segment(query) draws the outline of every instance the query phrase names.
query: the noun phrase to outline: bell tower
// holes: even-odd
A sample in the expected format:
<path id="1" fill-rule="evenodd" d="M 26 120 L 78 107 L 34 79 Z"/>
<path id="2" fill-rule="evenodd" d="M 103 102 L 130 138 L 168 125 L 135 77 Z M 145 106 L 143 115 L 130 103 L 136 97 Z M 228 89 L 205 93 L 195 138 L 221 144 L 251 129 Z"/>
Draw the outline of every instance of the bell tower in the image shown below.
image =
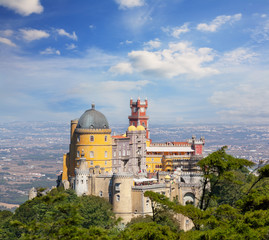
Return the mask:
<path id="1" fill-rule="evenodd" d="M 140 125 L 141 125 L 145 128 L 146 132 L 146 138 L 150 139 L 150 133 L 148 127 L 148 121 L 149 117 L 146 114 L 146 113 L 148 106 L 148 100 L 146 99 L 143 101 L 139 100 L 141 99 L 139 97 L 135 103 L 131 97 L 130 101 L 131 115 L 128 117 L 129 121 L 129 126 L 135 125 L 134 126 L 136 127 Z"/>

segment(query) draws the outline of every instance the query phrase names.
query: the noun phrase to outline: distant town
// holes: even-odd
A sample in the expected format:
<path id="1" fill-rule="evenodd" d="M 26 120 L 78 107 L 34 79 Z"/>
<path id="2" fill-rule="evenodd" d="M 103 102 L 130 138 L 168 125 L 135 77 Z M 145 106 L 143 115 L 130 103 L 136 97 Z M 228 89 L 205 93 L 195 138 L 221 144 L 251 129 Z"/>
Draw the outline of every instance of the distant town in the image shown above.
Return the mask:
<path id="1" fill-rule="evenodd" d="M 62 154 L 68 151 L 68 147 L 70 135 L 69 129 L 70 129 L 69 123 L 41 122 L 13 122 L 0 125 L 0 206 L 10 208 L 15 207 L 27 200 L 29 189 L 34 186 L 37 187 L 50 187 L 56 185 L 56 180 L 62 169 Z M 190 125 L 185 124 L 178 126 L 164 126 L 150 125 L 150 137 L 155 142 L 178 141 L 183 141 L 190 138 L 194 135 L 198 137 L 204 136 L 206 141 L 204 154 L 205 156 L 225 145 L 228 146 L 228 153 L 238 158 L 245 158 L 254 162 L 257 164 L 264 163 L 269 161 L 269 125 L 203 125 Z M 125 132 L 128 126 L 122 125 L 111 125 L 112 131 L 116 134 L 120 134 Z"/>

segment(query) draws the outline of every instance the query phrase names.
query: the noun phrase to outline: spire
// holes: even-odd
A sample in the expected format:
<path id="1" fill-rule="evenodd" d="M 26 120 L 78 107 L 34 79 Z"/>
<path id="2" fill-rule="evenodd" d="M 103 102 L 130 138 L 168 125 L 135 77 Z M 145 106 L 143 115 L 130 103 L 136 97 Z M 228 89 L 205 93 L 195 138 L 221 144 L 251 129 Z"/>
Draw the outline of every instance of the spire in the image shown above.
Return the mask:
<path id="1" fill-rule="evenodd" d="M 92 105 L 92 109 L 95 109 L 95 103 L 93 101 Z"/>

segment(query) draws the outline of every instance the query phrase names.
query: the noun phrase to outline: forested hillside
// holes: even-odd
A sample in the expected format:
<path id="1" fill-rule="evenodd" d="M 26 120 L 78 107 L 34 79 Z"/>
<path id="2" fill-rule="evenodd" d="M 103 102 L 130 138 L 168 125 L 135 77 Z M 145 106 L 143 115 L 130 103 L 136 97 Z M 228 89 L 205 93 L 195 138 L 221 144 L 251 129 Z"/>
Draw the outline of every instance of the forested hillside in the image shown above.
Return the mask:
<path id="1" fill-rule="evenodd" d="M 0 239 L 93 239 L 193 239 L 269 239 L 269 165 L 265 165 L 257 170 L 255 175 L 247 169 L 253 164 L 247 160 L 235 158 L 225 152 L 226 148 L 224 147 L 198 162 L 204 176 L 201 190 L 203 195 L 196 207 L 191 203 L 185 206 L 180 205 L 176 202 L 169 201 L 165 196 L 150 192 L 144 194 L 151 198 L 154 211 L 154 216 L 140 217 L 133 219 L 124 229 L 112 211 L 112 206 L 104 199 L 93 196 L 87 196 L 77 197 L 73 190 L 54 189 L 45 196 L 39 196 L 23 204 L 13 213 L 5 210 L 0 212 Z M 193 230 L 186 232 L 180 231 L 178 222 L 173 217 L 175 213 L 181 213 L 190 218 L 194 224 Z"/>

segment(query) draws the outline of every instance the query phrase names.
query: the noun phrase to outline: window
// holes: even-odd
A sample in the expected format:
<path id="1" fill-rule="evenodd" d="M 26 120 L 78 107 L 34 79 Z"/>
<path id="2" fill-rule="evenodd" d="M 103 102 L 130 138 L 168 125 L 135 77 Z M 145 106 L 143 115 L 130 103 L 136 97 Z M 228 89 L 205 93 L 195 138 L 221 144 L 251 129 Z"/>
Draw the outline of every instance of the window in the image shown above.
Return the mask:
<path id="1" fill-rule="evenodd" d="M 116 195 L 116 201 L 120 201 L 120 195 Z"/>
<path id="2" fill-rule="evenodd" d="M 94 158 L 94 152 L 92 151 L 90 151 L 90 158 Z"/>
<path id="3" fill-rule="evenodd" d="M 104 139 L 105 141 L 106 143 L 107 141 L 107 137 L 106 135 Z"/>
<path id="4" fill-rule="evenodd" d="M 148 197 L 146 200 L 146 206 L 149 206 L 150 201 Z"/>
<path id="5" fill-rule="evenodd" d="M 130 151 L 128 149 L 127 151 L 127 155 L 130 155 Z"/>
<path id="6" fill-rule="evenodd" d="M 154 159 L 154 158 L 151 159 L 153 163 Z"/>
<path id="7" fill-rule="evenodd" d="M 80 142 L 80 136 L 77 136 L 77 142 Z"/>
<path id="8" fill-rule="evenodd" d="M 121 151 L 119 151 L 119 157 L 121 157 Z"/>
<path id="9" fill-rule="evenodd" d="M 107 161 L 105 161 L 105 165 L 107 165 Z"/>
<path id="10" fill-rule="evenodd" d="M 77 151 L 77 157 L 80 157 L 80 153 L 81 152 Z"/>
<path id="11" fill-rule="evenodd" d="M 107 151 L 105 151 L 105 155 L 104 153 L 105 158 L 107 158 Z"/>
<path id="12" fill-rule="evenodd" d="M 120 183 L 116 183 L 115 186 L 115 191 L 120 191 Z"/>
<path id="13" fill-rule="evenodd" d="M 103 192 L 101 190 L 99 193 L 100 198 L 101 197 L 103 196 Z"/>
<path id="14" fill-rule="evenodd" d="M 93 165 L 93 161 L 90 161 L 90 165 Z"/>
<path id="15" fill-rule="evenodd" d="M 114 157 L 116 157 L 116 151 L 114 151 L 113 154 Z"/>
<path id="16" fill-rule="evenodd" d="M 90 142 L 94 142 L 94 136 L 91 135 L 90 138 Z"/>
<path id="17" fill-rule="evenodd" d="M 123 149 L 123 151 L 122 155 L 125 156 L 125 149 Z"/>

